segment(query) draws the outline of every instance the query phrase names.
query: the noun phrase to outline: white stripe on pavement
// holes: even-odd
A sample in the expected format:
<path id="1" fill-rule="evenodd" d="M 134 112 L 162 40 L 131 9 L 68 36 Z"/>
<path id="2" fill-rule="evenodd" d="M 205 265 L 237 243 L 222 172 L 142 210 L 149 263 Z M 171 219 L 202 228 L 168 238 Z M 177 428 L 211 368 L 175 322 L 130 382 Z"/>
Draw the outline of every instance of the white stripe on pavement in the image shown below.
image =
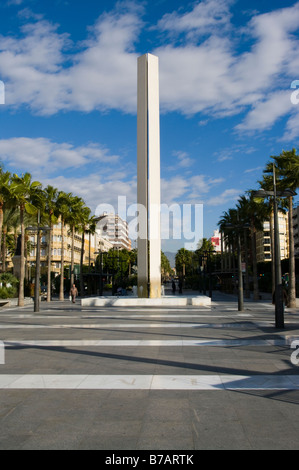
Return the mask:
<path id="1" fill-rule="evenodd" d="M 53 324 L 49 325 L 35 324 L 0 324 L 0 329 L 71 329 L 71 328 L 88 329 L 123 328 L 231 328 L 240 328 L 244 329 L 256 327 L 266 327 L 274 323 L 273 321 L 255 322 L 251 322 L 233 323 L 226 322 L 222 323 L 191 323 L 179 322 L 181 323 L 172 322 L 150 323 L 152 322 L 129 323 L 89 323 L 75 324 L 71 323 L 69 324 Z"/>
<path id="2" fill-rule="evenodd" d="M 60 389 L 83 390 L 89 389 L 98 390 L 107 389 L 130 390 L 299 390 L 299 375 L 261 375 L 247 376 L 225 375 L 116 375 L 34 375 L 30 374 L 26 375 L 19 375 L 15 374 L 9 375 L 0 374 L 0 389 Z"/>
<path id="3" fill-rule="evenodd" d="M 19 347 L 23 346 L 42 347 L 107 347 L 111 346 L 114 347 L 118 346 L 125 347 L 135 346 L 146 347 L 150 346 L 154 347 L 185 346 L 190 346 L 194 347 L 199 346 L 221 346 L 225 347 L 238 346 L 289 346 L 293 340 L 286 338 L 278 338 L 276 339 L 269 339 L 265 340 L 261 339 L 223 339 L 215 340 L 211 339 L 177 340 L 5 340 L 4 343 L 5 347 Z"/>

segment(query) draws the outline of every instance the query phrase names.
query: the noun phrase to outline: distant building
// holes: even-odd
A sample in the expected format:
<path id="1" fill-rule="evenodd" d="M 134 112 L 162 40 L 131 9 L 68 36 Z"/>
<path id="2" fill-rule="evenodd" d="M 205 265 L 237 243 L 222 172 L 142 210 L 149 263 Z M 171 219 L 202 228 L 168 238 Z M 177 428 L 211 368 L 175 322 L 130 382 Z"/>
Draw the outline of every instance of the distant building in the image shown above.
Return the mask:
<path id="1" fill-rule="evenodd" d="M 265 221 L 263 225 L 263 231 L 258 231 L 256 235 L 256 240 L 257 262 L 269 261 L 273 260 L 272 259 L 271 248 L 270 221 Z M 281 212 L 279 212 L 278 215 L 279 230 L 280 248 L 280 255 L 281 259 L 289 258 L 289 240 L 288 219 L 288 215 Z"/>
<path id="2" fill-rule="evenodd" d="M 124 249 L 131 250 L 131 241 L 129 237 L 128 223 L 116 214 L 112 213 L 109 214 L 107 213 L 100 223 L 100 227 L 102 238 L 105 239 L 111 243 L 113 248 L 119 250 Z"/>
<path id="3" fill-rule="evenodd" d="M 299 203 L 294 207 L 293 212 L 293 227 L 294 241 L 294 245 L 295 257 L 299 258 Z"/>
<path id="4" fill-rule="evenodd" d="M 83 260 L 83 264 L 88 265 L 94 264 L 100 250 L 101 251 L 107 251 L 114 246 L 108 240 L 103 238 L 100 233 L 96 232 L 95 234 L 85 234 Z M 51 268 L 54 273 L 59 274 L 61 267 L 61 240 L 61 224 L 59 222 L 53 226 L 51 238 L 51 259 L 52 263 Z M 72 236 L 70 227 L 65 224 L 64 231 L 64 262 L 65 266 L 69 266 L 71 262 L 72 244 Z M 36 254 L 37 238 L 36 233 L 28 231 L 28 239 L 31 248 L 26 257 L 30 277 L 30 267 L 35 266 L 36 258 Z M 78 232 L 75 232 L 74 239 L 74 265 L 80 265 L 81 258 L 82 234 Z M 41 249 L 40 253 L 41 259 L 41 267 L 47 267 L 48 249 L 48 235 L 43 234 L 41 238 Z"/>
<path id="5" fill-rule="evenodd" d="M 216 230 L 214 230 L 214 234 L 210 239 L 211 242 L 213 246 L 215 251 L 217 252 L 221 252 L 221 234 L 218 229 Z"/>

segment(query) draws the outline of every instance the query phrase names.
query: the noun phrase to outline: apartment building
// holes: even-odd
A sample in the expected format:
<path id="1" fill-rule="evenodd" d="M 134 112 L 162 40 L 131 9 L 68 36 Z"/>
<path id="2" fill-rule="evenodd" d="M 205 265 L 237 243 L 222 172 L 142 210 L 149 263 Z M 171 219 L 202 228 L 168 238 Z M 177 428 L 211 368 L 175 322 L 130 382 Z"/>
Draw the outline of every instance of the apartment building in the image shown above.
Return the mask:
<path id="1" fill-rule="evenodd" d="M 88 265 L 95 264 L 95 261 L 100 251 L 107 251 L 114 246 L 107 240 L 102 238 L 98 232 L 94 234 L 85 234 L 84 247 L 83 264 Z M 62 248 L 61 244 L 62 240 L 61 228 L 61 224 L 59 223 L 53 226 L 51 246 L 52 271 L 58 274 L 60 273 L 61 265 L 61 252 Z M 66 266 L 71 264 L 72 247 L 72 234 L 69 226 L 67 225 L 63 229 L 64 237 L 64 264 Z M 34 265 L 35 267 L 37 239 L 36 233 L 29 232 L 28 235 L 31 248 L 30 252 L 27 255 L 27 268 L 29 271 L 29 278 L 30 276 L 30 267 Z M 80 265 L 81 259 L 82 234 L 76 232 L 74 236 L 74 265 Z M 47 266 L 48 252 L 48 234 L 46 233 L 41 236 L 41 249 L 40 251 L 41 267 Z"/>
<path id="2" fill-rule="evenodd" d="M 131 241 L 129 237 L 128 223 L 116 214 L 112 213 L 105 213 L 105 218 L 103 218 L 101 224 L 102 238 L 108 240 L 112 244 L 114 248 L 118 250 L 123 249 L 131 250 Z"/>
<path id="3" fill-rule="evenodd" d="M 210 239 L 211 242 L 214 248 L 214 251 L 218 253 L 222 252 L 221 251 L 221 234 L 219 230 L 217 229 L 215 230 L 214 231 L 213 235 Z"/>
<path id="4" fill-rule="evenodd" d="M 256 237 L 257 262 L 269 261 L 272 261 L 271 246 L 270 225 L 270 221 L 265 221 L 263 225 L 263 231 L 257 232 Z M 279 211 L 278 216 L 279 231 L 280 247 L 280 255 L 281 259 L 288 258 L 289 254 L 289 240 L 288 217 L 288 213 L 285 214 Z"/>

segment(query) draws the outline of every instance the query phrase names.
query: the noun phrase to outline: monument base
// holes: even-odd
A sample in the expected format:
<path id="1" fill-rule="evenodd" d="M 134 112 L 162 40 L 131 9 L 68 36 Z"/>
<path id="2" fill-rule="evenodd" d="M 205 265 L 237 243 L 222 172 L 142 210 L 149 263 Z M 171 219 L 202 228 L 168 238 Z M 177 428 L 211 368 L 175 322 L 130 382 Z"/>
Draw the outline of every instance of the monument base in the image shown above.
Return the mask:
<path id="1" fill-rule="evenodd" d="M 181 296 L 164 296 L 160 298 L 151 298 L 125 297 L 116 297 L 112 296 L 102 297 L 93 297 L 81 299 L 81 305 L 84 307 L 98 306 L 105 307 L 121 307 L 125 306 L 130 307 L 160 307 L 197 306 L 211 306 L 211 298 L 203 295 L 195 296 Z"/>

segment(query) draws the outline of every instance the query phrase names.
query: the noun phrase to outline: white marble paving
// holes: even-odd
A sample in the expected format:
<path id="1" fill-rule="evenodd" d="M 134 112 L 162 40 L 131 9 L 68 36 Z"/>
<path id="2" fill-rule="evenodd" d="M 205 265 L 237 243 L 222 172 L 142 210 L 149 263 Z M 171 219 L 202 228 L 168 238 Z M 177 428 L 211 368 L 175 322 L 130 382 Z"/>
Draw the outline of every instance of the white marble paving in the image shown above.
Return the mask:
<path id="1" fill-rule="evenodd" d="M 102 314 L 92 315 L 83 315 L 79 318 L 86 319 L 119 319 L 136 318 L 163 319 L 178 318 L 182 319 L 191 318 L 205 318 L 208 316 L 204 314 L 138 314 L 124 314 L 117 315 Z M 45 319 L 74 319 L 78 320 L 78 315 L 49 315 L 41 314 L 43 315 L 31 314 L 6 314 L 4 318 L 17 318 L 21 319 L 32 318 L 36 320 Z M 239 314 L 227 315 L 221 315 L 213 314 L 211 318 L 218 318 L 247 317 L 252 317 L 252 314 L 243 314 Z"/>
<path id="2" fill-rule="evenodd" d="M 262 375 L 248 376 L 226 375 L 117 375 L 65 375 L 27 374 L 23 375 L 11 374 L 0 374 L 0 389 L 46 389 L 97 390 L 107 389 L 128 390 L 240 390 L 299 390 L 299 376 L 289 375 Z"/>
<path id="3" fill-rule="evenodd" d="M 149 346 L 156 347 L 185 346 L 187 347 L 206 346 L 219 346 L 223 347 L 238 346 L 286 346 L 290 345 L 294 337 L 281 338 L 264 340 L 255 338 L 251 339 L 201 339 L 187 340 L 183 339 L 171 340 L 83 340 L 5 340 L 4 343 L 5 347 L 31 346 L 42 347 L 110 347 L 108 346 L 117 347 L 129 347 L 134 346 L 145 347 Z"/>
<path id="4" fill-rule="evenodd" d="M 15 324 L 10 323 L 4 324 L 0 324 L 0 329 L 72 329 L 70 328 L 79 329 L 101 329 L 114 328 L 112 329 L 121 328 L 166 328 L 214 328 L 245 329 L 255 327 L 265 327 L 273 324 L 273 321 L 264 321 L 262 322 L 253 322 L 231 323 L 227 322 L 221 323 L 203 323 L 181 322 L 171 322 L 163 323 L 165 322 L 157 323 L 151 322 L 129 323 L 125 322 L 121 323 L 92 323 L 72 324 L 74 323 L 66 324 L 53 324 L 49 325 L 37 324 Z"/>

